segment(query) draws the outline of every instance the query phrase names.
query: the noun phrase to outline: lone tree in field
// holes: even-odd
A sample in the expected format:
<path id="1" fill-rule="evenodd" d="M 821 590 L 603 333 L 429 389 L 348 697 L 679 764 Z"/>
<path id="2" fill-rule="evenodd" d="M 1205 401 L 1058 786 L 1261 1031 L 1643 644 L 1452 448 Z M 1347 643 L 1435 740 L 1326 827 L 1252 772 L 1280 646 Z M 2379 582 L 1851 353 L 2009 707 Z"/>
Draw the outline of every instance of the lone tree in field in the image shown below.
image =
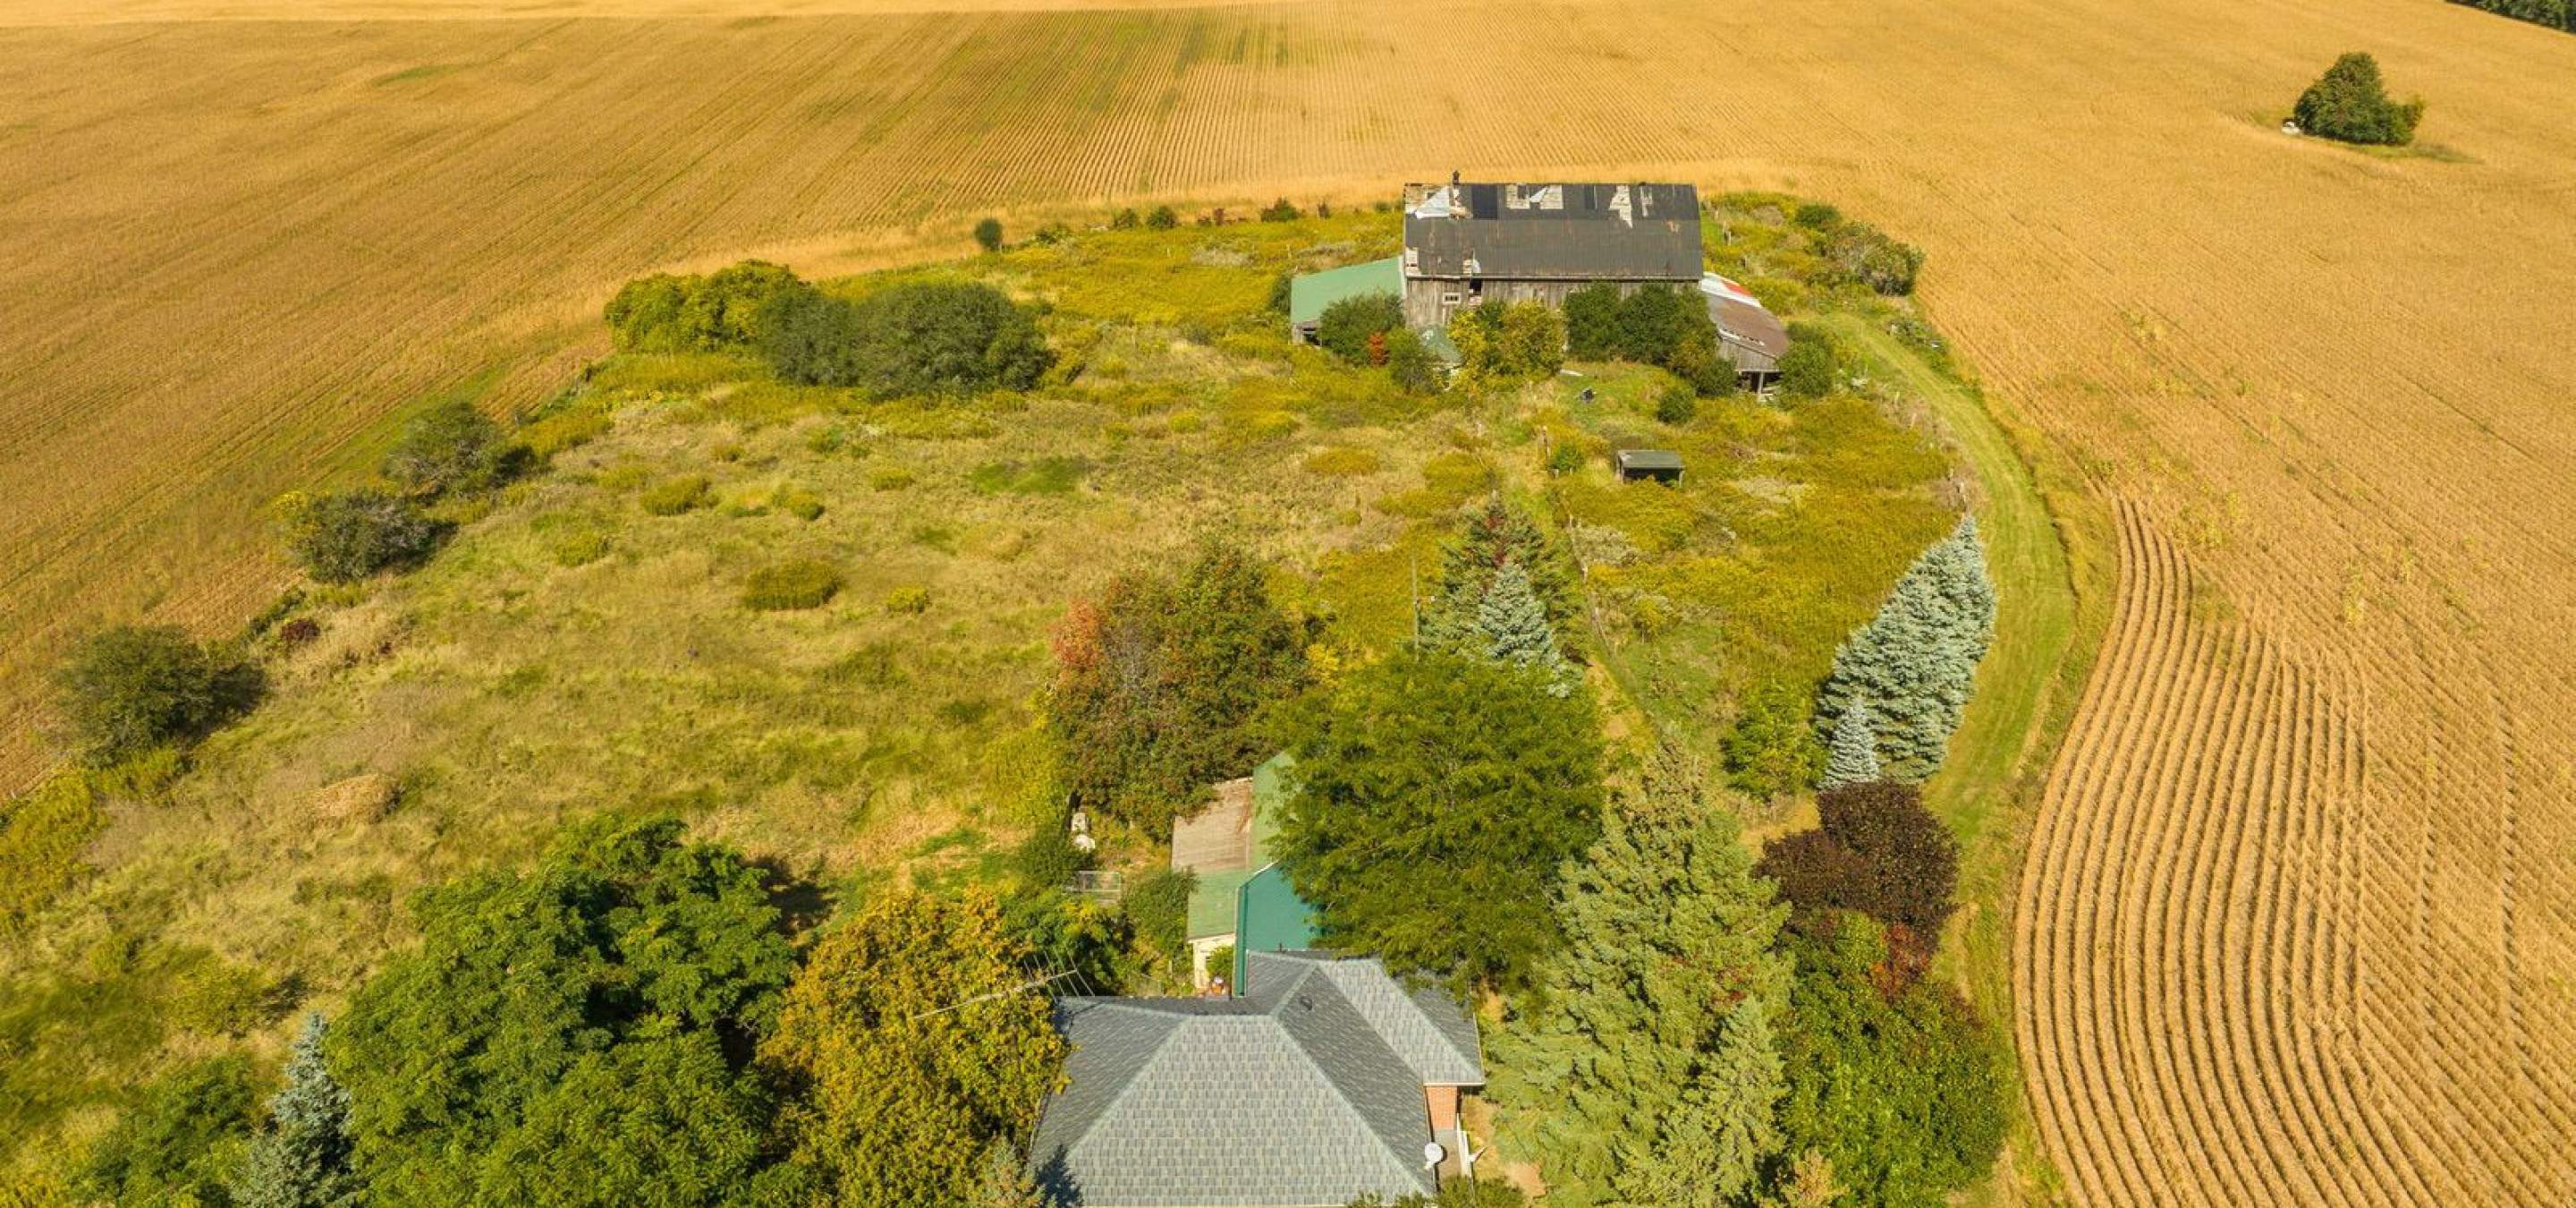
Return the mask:
<path id="1" fill-rule="evenodd" d="M 977 244 L 987 253 L 1000 251 L 1003 244 L 1004 233 L 1002 225 L 997 218 L 987 217 L 978 222 L 973 229 L 973 236 Z"/>
<path id="2" fill-rule="evenodd" d="M 2293 114 L 2301 132 L 2355 144 L 2399 146 L 2411 142 L 2425 105 L 2420 98 L 2401 103 L 2389 99 L 2379 67 L 2372 55 L 2357 52 L 2344 54 L 2298 98 Z"/>
<path id="3" fill-rule="evenodd" d="M 54 676 L 58 710 L 85 758 L 103 766 L 165 744 L 185 743 L 205 734 L 251 702 L 259 690 L 256 669 L 222 659 L 175 627 L 118 626 L 85 639 Z"/>
<path id="4" fill-rule="evenodd" d="M 1876 750 L 1876 734 L 1866 700 L 1854 700 L 1835 724 L 1829 748 L 1828 760 L 1822 779 L 1822 787 L 1829 788 L 1878 780 L 1882 773 Z"/>
<path id="5" fill-rule="evenodd" d="M 1855 701 L 1868 701 L 1883 774 L 1895 780 L 1918 784 L 1938 768 L 1969 696 L 1975 671 L 1993 637 L 1996 596 L 1984 566 L 1983 548 L 1972 517 L 1966 517 L 1951 536 L 1927 549 L 1899 581 L 1875 617 L 1845 640 L 1819 693 L 1818 724 L 1829 736 Z"/>
<path id="6" fill-rule="evenodd" d="M 238 1208 L 344 1208 L 359 1202 L 360 1189 L 352 1166 L 348 1095 L 326 1068 L 321 1048 L 327 1025 L 319 1012 L 309 1015 L 285 1070 L 287 1085 L 268 1102 L 273 1126 L 253 1142 L 232 1192 Z"/>

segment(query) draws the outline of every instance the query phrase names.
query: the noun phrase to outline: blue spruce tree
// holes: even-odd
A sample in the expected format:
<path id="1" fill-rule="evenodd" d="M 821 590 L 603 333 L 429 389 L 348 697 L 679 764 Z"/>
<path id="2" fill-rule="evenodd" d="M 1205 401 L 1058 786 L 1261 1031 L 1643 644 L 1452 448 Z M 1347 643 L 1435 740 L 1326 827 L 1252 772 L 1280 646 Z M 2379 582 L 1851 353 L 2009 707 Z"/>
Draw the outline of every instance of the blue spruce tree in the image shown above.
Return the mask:
<path id="1" fill-rule="evenodd" d="M 1974 673 L 1993 637 L 1996 602 L 1973 517 L 1968 518 L 1947 538 L 1926 550 L 1900 579 L 1876 616 L 1846 639 L 1820 692 L 1817 725 L 1829 735 L 1856 700 L 1871 702 L 1881 770 L 1891 779 L 1917 784 L 1938 768 L 1972 689 Z"/>
<path id="2" fill-rule="evenodd" d="M 1475 612 L 1475 632 L 1486 658 L 1539 672 L 1547 681 L 1551 695 L 1566 696 L 1575 682 L 1571 667 L 1561 653 L 1543 602 L 1539 599 L 1525 570 L 1514 562 L 1495 574 Z"/>
<path id="3" fill-rule="evenodd" d="M 1831 788 L 1843 785 L 1875 781 L 1881 777 L 1882 769 L 1877 756 L 1877 740 L 1867 700 L 1855 700 L 1844 710 L 1832 733 L 1827 764 L 1819 787 Z"/>
<path id="4" fill-rule="evenodd" d="M 328 1071 L 322 1052 L 326 1021 L 318 1012 L 308 1016 L 286 1068 L 287 1085 L 270 1100 L 272 1128 L 255 1139 L 232 1191 L 238 1208 L 346 1208 L 359 1202 L 359 1186 L 351 1165 L 348 1095 Z"/>

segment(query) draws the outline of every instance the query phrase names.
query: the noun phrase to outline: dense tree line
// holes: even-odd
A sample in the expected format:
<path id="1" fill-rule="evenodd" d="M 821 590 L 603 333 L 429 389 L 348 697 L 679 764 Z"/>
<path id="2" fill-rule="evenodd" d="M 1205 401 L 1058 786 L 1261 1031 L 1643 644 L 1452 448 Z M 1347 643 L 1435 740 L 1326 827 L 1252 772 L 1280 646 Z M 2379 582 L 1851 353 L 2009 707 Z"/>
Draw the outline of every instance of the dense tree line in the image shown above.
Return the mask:
<path id="1" fill-rule="evenodd" d="M 880 398 L 910 395 L 970 395 L 990 390 L 1027 390 L 1055 361 L 1031 314 L 993 287 L 976 282 L 922 281 L 894 285 L 853 301 L 806 289 L 784 293 L 764 307 L 759 321 L 761 346 L 773 371 L 783 380 L 811 385 L 856 387 Z"/>
<path id="2" fill-rule="evenodd" d="M 882 891 L 799 953 L 762 871 L 725 847 L 685 841 L 676 820 L 600 820 L 570 828 L 533 870 L 479 874 L 421 895 L 419 947 L 397 955 L 358 989 L 336 1027 L 310 1020 L 263 1111 L 252 1066 L 237 1056 L 185 1066 L 152 1086 L 89 1157 L 78 1186 L 115 1202 L 328 1208 L 359 1204 L 816 1205 L 862 1203 L 900 1208 L 1001 1208 L 1030 1190 L 1014 1149 L 1061 1078 L 1062 1041 L 992 898 Z"/>
<path id="3" fill-rule="evenodd" d="M 2507 17 L 2576 33 L 2576 5 L 2566 0 L 2453 0 L 2459 3 Z"/>

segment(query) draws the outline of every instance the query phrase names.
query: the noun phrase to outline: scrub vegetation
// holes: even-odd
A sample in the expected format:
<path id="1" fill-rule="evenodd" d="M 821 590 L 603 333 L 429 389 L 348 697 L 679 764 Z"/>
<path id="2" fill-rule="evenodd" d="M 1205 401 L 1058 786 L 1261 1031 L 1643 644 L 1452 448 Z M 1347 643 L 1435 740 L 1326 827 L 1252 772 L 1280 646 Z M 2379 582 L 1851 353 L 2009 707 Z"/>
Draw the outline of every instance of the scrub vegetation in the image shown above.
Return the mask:
<path id="1" fill-rule="evenodd" d="M 1068 232 L 962 263 L 811 286 L 756 266 L 637 287 L 609 308 L 625 347 L 502 439 L 451 412 L 412 428 L 375 491 L 441 526 L 435 548 L 358 576 L 319 574 L 224 650 L 268 683 L 255 708 L 197 709 L 199 647 L 168 649 L 187 703 L 6 808 L 0 853 L 12 866 L 0 1033 L 7 1052 L 8 1168 L 219 1195 L 312 1154 L 388 1201 L 553 1197 L 611 1170 L 658 1170 L 680 1202 L 739 1192 L 809 1203 L 864 1184 L 921 1204 L 1011 1202 L 1016 1143 L 1054 1076 L 1042 1018 L 961 1018 L 931 1032 L 868 1027 L 903 1002 L 1037 1003 L 1007 986 L 1170 988 L 1189 977 L 1177 937 L 1187 881 L 1153 874 L 1170 817 L 1279 748 L 1299 753 L 1291 871 L 1338 938 L 1385 952 L 1401 968 L 1508 998 L 1498 1063 L 1544 1069 L 1593 1019 L 1697 1037 L 1675 1051 L 1684 1101 L 1633 1100 L 1553 1139 L 1501 1122 L 1506 1157 L 1575 1197 L 1689 1185 L 1768 1187 L 1881 1160 L 1832 1122 L 1783 1114 L 1802 1092 L 1777 1055 L 1835 1025 L 1796 1017 L 1798 962 L 1733 819 L 1793 816 L 1820 769 L 1812 701 L 1839 644 L 1959 512 L 1939 434 L 1883 391 L 1841 384 L 1809 402 L 1720 394 L 1677 416 L 1661 400 L 1691 385 L 1656 364 L 1601 360 L 1543 376 L 1529 319 L 1471 315 L 1493 350 L 1462 386 L 1422 394 L 1389 365 L 1291 346 L 1264 305 L 1275 274 L 1381 256 L 1396 235 L 1390 214 Z M 904 296 L 1029 325 L 1046 365 L 1029 387 L 815 385 L 752 351 L 778 299 Z M 1542 1004 L 1567 967 L 1654 961 L 1627 939 L 1695 947 L 1724 933 L 1760 1005 Z M 1765 227 L 1809 306 L 1894 314 L 1863 285 L 1823 276 L 1822 245 L 1785 220 Z M 1553 785 L 1513 826 L 1446 831 L 1462 758 L 1486 769 L 1468 781 Z M 1692 469 L 1677 485 L 1616 482 L 1606 451 L 1640 441 L 1683 450 Z M 946 1060 L 1010 1076 L 894 1089 L 866 1071 Z M 1650 1117 L 1665 1130 L 1657 1157 L 1560 1154 Z M 1124 903 L 1060 893 L 1086 867 L 1131 874 Z M 1410 808 L 1366 820 L 1330 803 L 1401 782 Z M 1370 853 L 1396 841 L 1452 875 L 1431 895 L 1415 866 Z M 1938 1009 L 1963 1045 L 1988 1026 L 1956 1001 Z M 1973 1167 L 1984 1134 L 1922 1141 Z M 1067 802 L 1087 806 L 1096 851 L 1069 842 Z M 1651 888 L 1677 875 L 1711 896 L 1670 902 Z M 1815 907 L 1829 921 L 1877 900 L 1850 895 Z M 1636 752 L 1675 768 L 1640 788 Z"/>

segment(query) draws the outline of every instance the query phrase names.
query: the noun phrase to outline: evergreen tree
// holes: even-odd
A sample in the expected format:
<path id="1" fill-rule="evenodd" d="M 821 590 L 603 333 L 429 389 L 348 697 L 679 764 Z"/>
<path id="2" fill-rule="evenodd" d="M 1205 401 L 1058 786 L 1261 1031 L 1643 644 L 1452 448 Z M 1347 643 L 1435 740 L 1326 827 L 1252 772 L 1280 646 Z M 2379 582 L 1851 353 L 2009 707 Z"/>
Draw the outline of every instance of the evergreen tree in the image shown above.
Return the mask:
<path id="1" fill-rule="evenodd" d="M 1027 1171 L 1019 1150 L 1007 1140 L 997 1139 L 988 1148 L 984 1164 L 978 1179 L 973 1208 L 1048 1208 L 1048 1202 L 1038 1185 Z"/>
<path id="2" fill-rule="evenodd" d="M 1880 778 L 1881 768 L 1876 752 L 1876 735 L 1866 699 L 1852 701 L 1834 727 L 1827 764 L 1822 779 L 1823 787 L 1870 782 Z"/>
<path id="3" fill-rule="evenodd" d="M 1527 677 L 1475 658 L 1409 649 L 1349 675 L 1329 705 L 1311 716 L 1296 753 L 1295 785 L 1271 848 L 1298 891 L 1318 912 L 1324 946 L 1376 953 L 1394 973 L 1447 977 L 1454 986 L 1526 987 L 1564 938 L 1547 898 L 1558 868 L 1598 837 L 1603 805 L 1599 724 L 1584 700 L 1551 697 Z"/>
<path id="4" fill-rule="evenodd" d="M 1819 694 L 1818 726 L 1829 735 L 1856 700 L 1869 701 L 1882 773 L 1893 779 L 1917 784 L 1937 769 L 1971 691 L 1975 670 L 1992 640 L 1995 612 L 1994 589 L 1985 569 L 1982 544 L 1972 517 L 1964 518 L 1951 536 L 1927 549 L 1900 579 L 1875 617 L 1845 641 Z"/>
<path id="5" fill-rule="evenodd" d="M 351 1162 L 348 1095 L 327 1069 L 322 1050 L 327 1024 L 319 1012 L 308 1015 L 285 1070 L 286 1086 L 269 1100 L 272 1129 L 256 1138 L 232 1190 L 238 1208 L 338 1208 L 358 1202 L 359 1187 Z"/>
<path id="6" fill-rule="evenodd" d="M 1786 966 L 1772 948 L 1786 912 L 1753 872 L 1732 816 L 1697 800 L 1693 785 L 1668 760 L 1652 767 L 1645 788 L 1624 794 L 1596 845 L 1563 873 L 1556 906 L 1568 943 L 1538 973 L 1546 994 L 1494 1038 L 1496 1096 L 1548 1175 L 1552 1201 L 1696 1206 L 1732 1202 L 1749 1188 L 1756 1165 L 1778 1146 L 1771 1115 L 1785 1084 L 1769 1024 L 1785 990 Z"/>
<path id="7" fill-rule="evenodd" d="M 1527 513 L 1496 495 L 1468 514 L 1458 539 L 1444 548 L 1437 584 L 1424 609 L 1424 635 L 1433 646 L 1474 649 L 1475 613 L 1504 566 L 1518 565 L 1528 577 L 1531 588 L 1545 608 L 1547 621 L 1560 633 L 1579 619 L 1574 573 L 1568 558 Z"/>
<path id="8" fill-rule="evenodd" d="M 1483 653 L 1495 661 L 1536 671 L 1546 679 L 1550 695 L 1565 696 L 1572 690 L 1574 679 L 1571 668 L 1559 650 L 1554 631 L 1524 569 L 1518 563 L 1507 565 L 1493 578 L 1477 611 L 1477 628 L 1484 640 Z"/>
<path id="9" fill-rule="evenodd" d="M 1712 1208 L 1736 1202 L 1755 1182 L 1762 1162 L 1781 1147 L 1773 1110 L 1785 1090 L 1785 1074 L 1769 1022 L 1771 1003 L 1761 998 L 1745 998 L 1730 1012 L 1716 1049 L 1709 1054 L 1659 1137 L 1630 1136 L 1620 1143 L 1620 1168 L 1612 1183 L 1626 1202 L 1687 1208 Z"/>

